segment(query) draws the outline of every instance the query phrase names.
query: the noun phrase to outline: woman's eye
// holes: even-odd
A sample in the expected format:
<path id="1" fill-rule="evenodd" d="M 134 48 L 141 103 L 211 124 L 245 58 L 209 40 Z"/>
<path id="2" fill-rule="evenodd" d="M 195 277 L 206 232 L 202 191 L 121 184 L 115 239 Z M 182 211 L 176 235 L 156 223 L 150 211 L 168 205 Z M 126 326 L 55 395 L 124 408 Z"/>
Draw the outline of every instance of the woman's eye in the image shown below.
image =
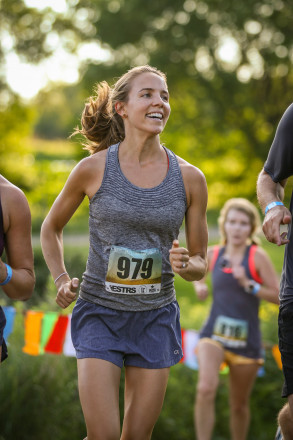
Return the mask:
<path id="1" fill-rule="evenodd" d="M 162 99 L 167 102 L 168 102 L 169 99 L 168 96 L 164 95 L 163 97 L 162 95 Z"/>

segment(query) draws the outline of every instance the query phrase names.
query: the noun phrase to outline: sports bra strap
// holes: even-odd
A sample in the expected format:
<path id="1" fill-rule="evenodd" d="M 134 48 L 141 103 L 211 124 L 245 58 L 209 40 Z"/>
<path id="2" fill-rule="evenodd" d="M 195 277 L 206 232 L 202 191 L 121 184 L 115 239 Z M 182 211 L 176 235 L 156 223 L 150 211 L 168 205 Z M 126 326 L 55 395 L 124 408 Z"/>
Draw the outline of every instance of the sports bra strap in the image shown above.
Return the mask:
<path id="1" fill-rule="evenodd" d="M 251 245 L 249 252 L 248 261 L 248 263 L 249 269 L 253 279 L 257 282 L 262 284 L 264 282 L 258 274 L 255 265 L 255 253 L 257 249 L 257 245 Z"/>
<path id="2" fill-rule="evenodd" d="M 220 248 L 218 245 L 215 245 L 213 248 L 213 253 L 211 261 L 209 270 L 212 272 L 213 269 L 218 257 Z"/>

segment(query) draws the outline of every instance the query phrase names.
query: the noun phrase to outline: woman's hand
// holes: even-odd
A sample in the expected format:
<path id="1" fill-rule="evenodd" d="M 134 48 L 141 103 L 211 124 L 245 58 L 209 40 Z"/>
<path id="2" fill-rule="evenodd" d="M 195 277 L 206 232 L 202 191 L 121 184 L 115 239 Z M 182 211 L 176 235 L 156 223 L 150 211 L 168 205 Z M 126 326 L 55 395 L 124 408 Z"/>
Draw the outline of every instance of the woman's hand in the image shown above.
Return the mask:
<path id="1" fill-rule="evenodd" d="M 193 283 L 197 294 L 198 299 L 202 301 L 203 300 L 205 300 L 208 296 L 208 287 L 206 283 L 202 282 L 195 282 Z"/>
<path id="2" fill-rule="evenodd" d="M 187 249 L 183 247 L 179 247 L 179 242 L 178 240 L 174 240 L 172 246 L 173 247 L 169 250 L 170 254 L 170 261 L 172 268 L 172 270 L 176 273 L 180 274 L 180 275 L 188 270 L 189 257 L 189 253 Z"/>
<path id="3" fill-rule="evenodd" d="M 239 265 L 232 268 L 232 272 L 233 276 L 243 288 L 244 288 L 248 287 L 250 280 L 246 275 L 246 272 L 244 266 Z"/>
<path id="4" fill-rule="evenodd" d="M 58 291 L 57 294 L 56 298 L 56 302 L 60 307 L 64 309 L 68 307 L 72 302 L 76 300 L 77 296 L 77 291 L 79 284 L 79 279 L 77 278 L 71 278 L 73 279 L 62 280 L 61 281 L 56 283 Z"/>

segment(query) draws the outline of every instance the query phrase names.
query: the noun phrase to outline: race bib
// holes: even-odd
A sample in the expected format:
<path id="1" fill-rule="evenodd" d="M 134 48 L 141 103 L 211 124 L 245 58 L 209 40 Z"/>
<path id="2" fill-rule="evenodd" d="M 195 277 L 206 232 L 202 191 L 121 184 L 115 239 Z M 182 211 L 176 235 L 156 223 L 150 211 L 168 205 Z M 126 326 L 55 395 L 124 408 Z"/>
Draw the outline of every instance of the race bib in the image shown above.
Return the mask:
<path id="1" fill-rule="evenodd" d="M 247 343 L 248 331 L 248 322 L 244 320 L 235 319 L 221 315 L 217 317 L 214 326 L 214 332 L 211 338 L 222 343 L 226 347 L 235 348 L 246 347 Z"/>
<path id="2" fill-rule="evenodd" d="M 158 248 L 147 249 L 142 251 L 135 251 L 119 246 L 112 246 L 110 252 L 108 266 L 105 283 L 106 290 L 113 293 L 134 295 L 137 294 L 155 294 L 160 292 L 161 288 L 162 256 Z"/>

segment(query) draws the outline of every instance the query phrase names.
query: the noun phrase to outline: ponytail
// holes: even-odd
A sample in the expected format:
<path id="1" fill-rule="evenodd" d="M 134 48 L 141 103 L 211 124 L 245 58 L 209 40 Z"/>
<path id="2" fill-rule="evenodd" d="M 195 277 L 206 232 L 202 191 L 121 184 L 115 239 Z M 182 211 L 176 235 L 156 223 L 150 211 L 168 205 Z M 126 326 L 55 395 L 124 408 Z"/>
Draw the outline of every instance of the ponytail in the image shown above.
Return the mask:
<path id="1" fill-rule="evenodd" d="M 108 148 L 112 144 L 122 141 L 125 136 L 124 125 L 121 116 L 113 109 L 111 97 L 112 91 L 106 80 L 97 85 L 96 90 L 96 95 L 89 98 L 82 113 L 81 121 L 82 129 L 76 128 L 73 135 L 80 133 L 86 138 L 86 142 L 84 144 L 84 149 L 89 151 L 92 154 Z"/>

